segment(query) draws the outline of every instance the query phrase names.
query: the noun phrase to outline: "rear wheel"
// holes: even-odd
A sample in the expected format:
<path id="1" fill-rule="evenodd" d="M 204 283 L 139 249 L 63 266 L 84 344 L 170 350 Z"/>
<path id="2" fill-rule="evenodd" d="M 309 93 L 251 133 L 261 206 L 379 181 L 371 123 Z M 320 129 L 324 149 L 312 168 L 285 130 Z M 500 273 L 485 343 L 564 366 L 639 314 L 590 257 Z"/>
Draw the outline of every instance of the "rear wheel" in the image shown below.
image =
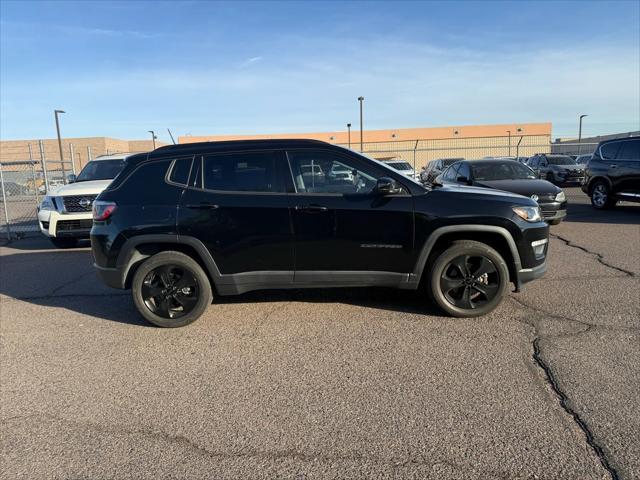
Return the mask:
<path id="1" fill-rule="evenodd" d="M 617 204 L 615 200 L 611 198 L 611 194 L 610 189 L 607 183 L 601 180 L 597 180 L 593 185 L 591 191 L 591 202 L 593 207 L 597 209 L 606 209 L 611 208 Z"/>
<path id="2" fill-rule="evenodd" d="M 55 247 L 60 248 L 71 248 L 76 247 L 78 243 L 78 239 L 74 238 L 63 238 L 49 237 L 50 240 Z"/>
<path id="3" fill-rule="evenodd" d="M 179 327 L 187 325 L 199 318 L 212 301 L 212 292 L 210 282 L 205 272 L 199 264 L 189 256 L 179 252 L 168 251 L 156 254 L 144 262 L 135 272 L 132 283 L 132 293 L 135 305 L 142 316 L 148 321 L 160 327 Z"/>
<path id="4" fill-rule="evenodd" d="M 429 281 L 427 288 L 430 298 L 443 310 L 448 314 L 455 317 L 472 317 L 484 315 L 496 308 L 502 301 L 507 292 L 509 280 L 509 273 L 508 268 L 504 260 L 497 251 L 484 243 L 467 240 L 455 242 L 448 248 L 434 259 L 427 274 Z"/>

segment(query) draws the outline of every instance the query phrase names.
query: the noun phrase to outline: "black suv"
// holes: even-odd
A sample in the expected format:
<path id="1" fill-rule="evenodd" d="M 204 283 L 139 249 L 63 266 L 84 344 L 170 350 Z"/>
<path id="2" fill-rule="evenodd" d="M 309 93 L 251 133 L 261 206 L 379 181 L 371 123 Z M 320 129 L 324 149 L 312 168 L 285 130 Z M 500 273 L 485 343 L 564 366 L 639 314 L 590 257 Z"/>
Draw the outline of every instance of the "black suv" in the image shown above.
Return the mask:
<path id="1" fill-rule="evenodd" d="M 557 185 L 582 185 L 585 175 L 584 166 L 577 163 L 575 159 L 568 155 L 558 154 L 543 154 L 535 155 L 528 160 L 527 165 L 534 171 L 538 178 L 544 179 Z"/>
<path id="2" fill-rule="evenodd" d="M 129 158 L 124 169 L 94 203 L 94 223 L 91 232 L 92 251 L 99 274 L 112 287 L 132 290 L 134 301 L 142 316 L 156 325 L 170 327 L 184 326 L 198 318 L 216 295 L 232 295 L 258 289 L 328 287 L 382 286 L 416 290 L 420 287 L 448 314 L 461 317 L 479 316 L 493 310 L 507 293 L 509 281 L 519 286 L 542 275 L 546 269 L 548 226 L 542 219 L 538 205 L 530 198 L 493 190 L 461 186 L 428 189 L 382 163 L 340 147 L 313 140 L 256 140 L 185 144 L 165 147 Z M 347 178 L 319 174 L 345 168 L 351 173 Z"/>
<path id="3" fill-rule="evenodd" d="M 590 196 L 592 205 L 599 210 L 613 207 L 619 200 L 640 202 L 640 137 L 631 137 L 633 138 L 618 139 L 603 141 L 599 143 L 592 157 L 588 162 L 586 170 L 586 179 L 581 189 Z"/>

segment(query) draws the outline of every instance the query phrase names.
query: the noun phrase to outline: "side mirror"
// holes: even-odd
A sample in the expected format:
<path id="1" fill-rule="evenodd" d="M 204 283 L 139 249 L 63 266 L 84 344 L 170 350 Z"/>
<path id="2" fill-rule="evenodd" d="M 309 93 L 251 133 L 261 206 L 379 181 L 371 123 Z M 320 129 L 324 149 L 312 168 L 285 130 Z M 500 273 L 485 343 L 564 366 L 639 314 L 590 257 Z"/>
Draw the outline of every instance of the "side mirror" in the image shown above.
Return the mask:
<path id="1" fill-rule="evenodd" d="M 469 185 L 471 184 L 470 179 L 464 176 L 458 176 L 456 180 L 459 184 L 460 183 L 467 185 Z"/>
<path id="2" fill-rule="evenodd" d="M 70 183 L 74 183 L 76 181 L 77 177 L 75 174 L 69 174 L 67 177 L 67 182 Z"/>
<path id="3" fill-rule="evenodd" d="M 388 177 L 380 177 L 377 181 L 374 192 L 381 195 L 391 195 L 400 193 L 403 190 L 398 185 L 395 180 Z"/>

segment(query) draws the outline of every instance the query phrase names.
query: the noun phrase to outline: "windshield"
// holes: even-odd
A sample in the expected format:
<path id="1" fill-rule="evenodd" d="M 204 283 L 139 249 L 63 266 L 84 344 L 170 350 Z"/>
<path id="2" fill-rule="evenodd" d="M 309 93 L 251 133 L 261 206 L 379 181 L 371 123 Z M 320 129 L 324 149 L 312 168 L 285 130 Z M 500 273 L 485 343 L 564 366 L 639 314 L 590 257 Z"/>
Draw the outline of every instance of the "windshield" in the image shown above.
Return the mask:
<path id="1" fill-rule="evenodd" d="M 77 177 L 76 182 L 99 180 L 110 180 L 115 178 L 125 166 L 125 159 L 115 159 L 113 160 L 103 160 L 91 161 L 85 166 Z"/>
<path id="2" fill-rule="evenodd" d="M 568 156 L 547 156 L 548 163 L 551 165 L 577 165 L 576 161 L 572 158 Z"/>
<path id="3" fill-rule="evenodd" d="M 413 168 L 412 167 L 409 163 L 405 162 L 387 162 L 389 166 L 397 170 L 410 170 Z"/>
<path id="4" fill-rule="evenodd" d="M 474 180 L 479 181 L 505 180 L 516 179 L 535 179 L 536 177 L 533 171 L 528 167 L 519 163 L 511 161 L 506 161 L 504 162 L 494 162 L 475 165 L 472 164 L 472 168 Z"/>

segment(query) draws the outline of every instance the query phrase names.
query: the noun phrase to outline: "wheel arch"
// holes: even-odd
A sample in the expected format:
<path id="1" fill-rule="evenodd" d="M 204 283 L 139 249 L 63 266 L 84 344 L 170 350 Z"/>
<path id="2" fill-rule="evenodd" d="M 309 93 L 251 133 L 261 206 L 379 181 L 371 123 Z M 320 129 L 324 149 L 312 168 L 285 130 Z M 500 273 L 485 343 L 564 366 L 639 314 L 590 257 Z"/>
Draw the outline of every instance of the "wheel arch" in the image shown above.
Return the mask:
<path id="1" fill-rule="evenodd" d="M 163 251 L 173 250 L 186 254 L 195 260 L 203 268 L 215 290 L 216 281 L 220 276 L 219 269 L 207 249 L 201 241 L 192 237 L 164 234 L 151 234 L 149 235 L 142 235 L 130 238 L 124 244 L 118 257 L 117 264 L 122 273 L 122 283 L 124 288 L 130 288 L 133 276 L 138 267 L 148 258 Z"/>
<path id="2" fill-rule="evenodd" d="M 521 268 L 521 259 L 515 242 L 509 231 L 503 227 L 488 225 L 458 225 L 441 227 L 433 231 L 423 246 L 413 273 L 418 277 L 418 282 L 422 281 L 423 273 L 431 260 L 455 241 L 460 240 L 472 240 L 484 243 L 495 249 L 504 259 L 507 264 L 510 276 L 510 281 L 516 284 L 518 289 L 518 272 Z"/>
<path id="3" fill-rule="evenodd" d="M 592 190 L 595 183 L 601 180 L 605 182 L 608 186 L 611 191 L 613 187 L 613 185 L 609 177 L 605 175 L 598 175 L 590 178 L 587 187 L 587 192 L 589 196 L 592 194 Z"/>

